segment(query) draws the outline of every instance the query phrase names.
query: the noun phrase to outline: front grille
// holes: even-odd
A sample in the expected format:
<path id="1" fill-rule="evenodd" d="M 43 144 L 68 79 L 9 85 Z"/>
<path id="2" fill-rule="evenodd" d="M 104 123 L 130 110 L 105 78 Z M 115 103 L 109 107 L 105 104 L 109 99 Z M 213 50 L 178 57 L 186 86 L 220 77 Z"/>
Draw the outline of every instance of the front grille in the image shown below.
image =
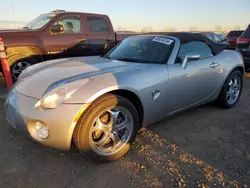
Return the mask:
<path id="1" fill-rule="evenodd" d="M 16 112 L 15 108 L 11 107 L 13 106 L 8 105 L 8 107 L 7 105 L 5 110 L 6 116 L 6 118 L 9 124 L 12 125 L 16 130 Z"/>

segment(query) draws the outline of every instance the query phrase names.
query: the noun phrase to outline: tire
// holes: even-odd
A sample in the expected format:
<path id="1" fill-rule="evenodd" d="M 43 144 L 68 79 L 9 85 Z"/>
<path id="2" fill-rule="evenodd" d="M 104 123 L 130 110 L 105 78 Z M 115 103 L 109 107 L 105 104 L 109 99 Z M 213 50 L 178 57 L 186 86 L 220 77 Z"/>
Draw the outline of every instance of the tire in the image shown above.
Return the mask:
<path id="1" fill-rule="evenodd" d="M 10 70 L 11 72 L 12 78 L 14 82 L 17 81 L 17 80 L 20 75 L 27 67 L 37 63 L 39 62 L 35 59 L 30 57 L 22 58 L 21 59 L 17 57 L 14 58 L 16 59 L 20 59 L 16 61 L 14 61 L 14 63 L 10 66 Z"/>
<path id="2" fill-rule="evenodd" d="M 220 106 L 218 107 L 224 108 L 226 109 L 231 108 L 235 106 L 239 100 L 242 92 L 243 84 L 243 76 L 241 72 L 237 70 L 234 70 L 228 77 L 223 86 L 219 96 L 216 102 Z M 238 87 L 237 90 L 235 85 L 234 92 L 231 92 L 233 97 L 230 98 L 231 94 L 229 97 L 229 92 L 233 90 L 230 90 L 230 85 L 234 84 L 233 80 L 237 79 L 237 83 L 240 85 Z M 235 94 L 238 93 L 238 95 Z"/>
<path id="3" fill-rule="evenodd" d="M 117 95 L 109 94 L 105 94 L 94 102 L 82 115 L 79 120 L 74 131 L 73 140 L 75 144 L 78 149 L 83 155 L 89 159 L 93 159 L 97 161 L 111 161 L 116 160 L 120 158 L 128 152 L 132 144 L 136 137 L 139 127 L 139 118 L 137 110 L 131 102 L 125 98 Z M 116 126 L 126 124 L 126 128 L 120 131 L 116 131 Z M 112 124 L 112 120 L 116 119 L 118 121 L 119 117 L 122 122 L 119 124 Z M 111 124 L 112 130 L 107 131 L 102 131 L 104 126 L 105 128 L 110 127 Z M 101 126 L 97 126 L 98 119 L 100 119 Z M 127 124 L 123 120 L 125 116 L 123 115 L 126 114 Z M 115 113 L 120 115 L 115 116 L 118 118 L 113 118 Z M 117 146 L 111 144 L 114 144 L 115 144 L 114 140 L 117 141 Z M 111 145 L 110 149 L 103 151 L 107 147 L 108 149 L 110 145 Z M 107 134 L 107 141 L 104 142 Z M 120 141 L 116 138 L 122 138 Z M 105 122 L 102 122 L 104 117 Z M 125 137 L 127 133 L 129 136 Z M 115 150 L 112 153 L 111 150 Z M 113 112 L 114 108 L 116 110 Z M 101 127 L 102 129 L 97 128 Z M 103 113 L 101 112 L 106 111 Z"/>

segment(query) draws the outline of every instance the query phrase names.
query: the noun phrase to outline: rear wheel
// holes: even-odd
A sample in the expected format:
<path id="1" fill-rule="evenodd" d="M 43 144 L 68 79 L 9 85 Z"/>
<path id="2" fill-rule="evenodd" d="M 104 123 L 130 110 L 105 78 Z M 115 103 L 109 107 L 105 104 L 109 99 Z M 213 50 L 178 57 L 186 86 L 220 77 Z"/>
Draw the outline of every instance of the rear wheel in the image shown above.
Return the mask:
<path id="1" fill-rule="evenodd" d="M 241 72 L 237 70 L 234 70 L 229 76 L 225 82 L 221 92 L 217 100 L 218 105 L 223 108 L 231 108 L 236 105 L 241 96 L 243 84 L 243 77 Z"/>
<path id="2" fill-rule="evenodd" d="M 105 161 L 116 160 L 118 159 L 127 153 L 136 136 L 137 132 L 139 128 L 139 117 L 137 111 L 131 102 L 125 98 L 115 95 L 110 94 L 106 94 L 93 103 L 86 111 L 82 116 L 79 121 L 75 129 L 73 137 L 74 142 L 77 147 L 82 154 L 87 157 L 95 159 L 99 161 Z"/>

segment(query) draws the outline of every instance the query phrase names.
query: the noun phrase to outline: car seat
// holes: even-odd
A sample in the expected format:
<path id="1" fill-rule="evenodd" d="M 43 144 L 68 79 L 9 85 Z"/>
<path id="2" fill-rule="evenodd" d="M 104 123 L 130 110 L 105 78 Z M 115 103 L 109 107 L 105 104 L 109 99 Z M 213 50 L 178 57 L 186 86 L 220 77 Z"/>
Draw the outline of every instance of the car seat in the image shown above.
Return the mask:
<path id="1" fill-rule="evenodd" d="M 73 29 L 74 29 L 72 22 L 66 22 L 65 27 L 66 27 L 65 32 L 66 33 L 74 33 Z"/>

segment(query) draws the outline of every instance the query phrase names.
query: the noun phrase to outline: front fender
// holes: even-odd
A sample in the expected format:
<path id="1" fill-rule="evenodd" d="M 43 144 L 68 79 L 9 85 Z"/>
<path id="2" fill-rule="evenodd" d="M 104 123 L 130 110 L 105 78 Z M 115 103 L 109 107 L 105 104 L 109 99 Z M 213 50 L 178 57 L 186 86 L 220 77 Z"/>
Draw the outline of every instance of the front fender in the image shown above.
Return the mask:
<path id="1" fill-rule="evenodd" d="M 90 81 L 85 84 L 72 95 L 71 98 L 67 99 L 68 100 L 63 103 L 66 104 L 82 104 L 82 106 L 78 112 L 75 116 L 74 120 L 70 126 L 69 138 L 72 138 L 73 133 L 76 125 L 79 119 L 84 112 L 89 106 L 90 104 L 98 98 L 106 93 L 117 90 L 122 89 L 128 90 L 134 93 L 138 96 L 139 96 L 139 94 L 135 89 L 120 85 L 118 85 L 116 80 L 113 74 L 106 74 L 104 75 L 99 75 L 91 78 L 88 80 Z"/>
<path id="2" fill-rule="evenodd" d="M 106 93 L 117 90 L 121 89 L 130 91 L 137 95 L 139 98 L 140 94 L 136 89 L 127 86 L 118 84 L 117 80 L 113 74 L 109 73 L 110 74 L 100 75 L 90 78 L 90 80 L 72 95 L 70 99 L 69 99 L 64 103 L 75 104 L 82 104 L 91 103 L 98 98 Z"/>
<path id="3" fill-rule="evenodd" d="M 9 47 L 6 49 L 7 55 L 9 62 L 10 66 L 15 62 L 21 59 L 22 59 L 26 58 L 31 57 L 37 60 L 38 61 L 42 61 L 42 54 L 44 54 L 44 53 L 41 48 L 40 48 L 37 46 L 18 46 L 14 47 Z"/>

